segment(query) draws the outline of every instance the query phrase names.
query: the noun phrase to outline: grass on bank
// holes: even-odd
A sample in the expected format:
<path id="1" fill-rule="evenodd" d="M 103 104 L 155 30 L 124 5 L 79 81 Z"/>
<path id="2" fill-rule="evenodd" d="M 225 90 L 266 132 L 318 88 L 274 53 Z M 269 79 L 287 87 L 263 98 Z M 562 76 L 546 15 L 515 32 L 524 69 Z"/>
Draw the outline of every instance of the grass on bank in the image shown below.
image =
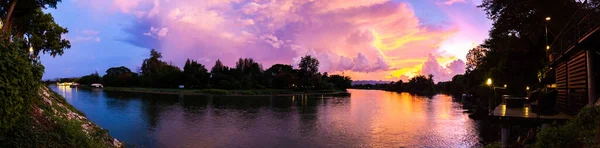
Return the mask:
<path id="1" fill-rule="evenodd" d="M 346 91 L 332 89 L 324 90 L 308 90 L 310 91 L 302 90 L 278 89 L 264 89 L 242 90 L 235 90 L 213 89 L 186 89 L 164 88 L 152 88 L 130 87 L 105 87 L 104 90 L 111 91 L 137 92 L 154 93 L 162 93 L 185 94 L 196 94 L 219 95 L 277 95 L 300 94 L 344 94 L 348 92 Z"/>
<path id="2" fill-rule="evenodd" d="M 107 142 L 112 140 L 107 131 L 97 126 L 89 126 L 91 129 L 85 130 L 82 125 L 88 122 L 73 118 L 69 119 L 67 116 L 70 112 L 85 116 L 85 115 L 71 105 L 60 95 L 46 88 L 42 88 L 48 92 L 49 97 L 45 99 L 41 97 L 34 99 L 29 112 L 31 115 L 19 119 L 18 123 L 11 128 L 4 131 L 0 132 L 0 147 L 85 147 L 96 148 L 115 147 Z M 51 101 L 51 105 L 45 101 Z"/>

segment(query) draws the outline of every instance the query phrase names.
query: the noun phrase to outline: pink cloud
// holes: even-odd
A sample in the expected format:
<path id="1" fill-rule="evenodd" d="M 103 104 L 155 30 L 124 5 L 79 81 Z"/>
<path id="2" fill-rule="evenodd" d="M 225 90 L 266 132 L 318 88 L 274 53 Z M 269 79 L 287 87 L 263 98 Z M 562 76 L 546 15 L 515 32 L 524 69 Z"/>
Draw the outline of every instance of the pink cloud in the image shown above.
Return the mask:
<path id="1" fill-rule="evenodd" d="M 136 17 L 130 26 L 124 30 L 129 35 L 127 41 L 140 47 L 155 48 L 161 51 L 165 59 L 179 65 L 187 58 L 199 60 L 210 67 L 217 58 L 232 66 L 239 57 L 250 57 L 266 66 L 276 63 L 296 64 L 301 56 L 313 55 L 321 61 L 321 71 L 340 73 L 344 72 L 358 79 L 389 79 L 406 78 L 414 74 L 433 72 L 447 78 L 461 70 L 462 59 L 443 66 L 434 58 L 428 58 L 430 54 L 442 55 L 446 53 L 456 56 L 455 48 L 449 48 L 448 44 L 457 45 L 465 42 L 472 43 L 472 39 L 456 38 L 457 33 L 464 35 L 474 31 L 465 29 L 470 25 L 455 22 L 451 24 L 425 25 L 419 20 L 410 4 L 386 0 L 314 0 L 310 1 L 284 0 L 273 1 L 269 0 L 214 0 L 202 1 L 182 0 L 178 1 L 166 0 L 114 0 L 111 5 L 121 13 Z M 466 0 L 449 0 L 444 3 L 451 4 Z M 457 16 L 456 20 L 461 19 L 466 20 L 467 17 Z M 449 42 L 450 38 L 460 43 Z M 455 13 L 452 9 L 447 13 Z"/>
<path id="2" fill-rule="evenodd" d="M 424 62 L 421 73 L 423 75 L 427 75 L 432 74 L 434 77 L 434 81 L 437 82 L 448 81 L 452 79 L 452 77 L 458 74 L 463 74 L 465 71 L 466 64 L 460 59 L 455 60 L 450 63 L 445 67 L 441 66 L 436 57 L 432 54 L 430 54 L 427 59 L 426 62 Z"/>
<path id="3" fill-rule="evenodd" d="M 443 3 L 446 5 L 451 5 L 455 3 L 460 3 L 458 2 L 463 3 L 464 3 L 467 1 L 465 0 L 448 0 Z"/>

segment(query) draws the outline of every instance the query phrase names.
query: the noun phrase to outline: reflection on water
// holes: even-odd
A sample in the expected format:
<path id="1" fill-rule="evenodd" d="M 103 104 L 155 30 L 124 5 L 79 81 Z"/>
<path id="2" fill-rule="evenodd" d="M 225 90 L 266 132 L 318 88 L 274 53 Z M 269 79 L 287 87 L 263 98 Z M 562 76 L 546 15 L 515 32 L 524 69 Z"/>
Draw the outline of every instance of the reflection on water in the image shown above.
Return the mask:
<path id="1" fill-rule="evenodd" d="M 77 108 L 85 113 L 90 119 L 109 131 L 115 137 L 132 145 L 150 147 L 314 147 L 467 147 L 480 146 L 477 123 L 463 114 L 459 104 L 452 102 L 452 97 L 444 95 L 437 95 L 430 98 L 415 96 L 405 93 L 399 93 L 371 90 L 350 90 L 352 97 L 302 96 L 269 96 L 251 97 L 229 96 L 199 96 L 105 92 L 101 90 L 84 90 L 66 87 L 51 87 L 54 91 L 58 92 Z"/>

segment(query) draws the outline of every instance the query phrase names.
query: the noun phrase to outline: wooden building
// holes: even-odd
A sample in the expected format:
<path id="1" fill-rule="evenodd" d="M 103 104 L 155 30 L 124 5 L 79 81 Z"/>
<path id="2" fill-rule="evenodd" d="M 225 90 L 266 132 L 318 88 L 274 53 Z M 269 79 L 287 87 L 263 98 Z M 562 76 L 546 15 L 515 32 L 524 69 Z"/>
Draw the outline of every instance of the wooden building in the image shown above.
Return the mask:
<path id="1" fill-rule="evenodd" d="M 600 87 L 598 85 L 598 72 L 600 64 L 600 18 L 595 11 L 588 11 L 582 10 L 575 14 L 572 19 L 551 43 L 548 49 L 549 64 L 555 74 L 556 86 L 558 91 L 557 98 L 556 107 L 560 112 L 564 112 L 573 115 L 578 113 L 584 106 L 598 103 L 598 93 Z"/>

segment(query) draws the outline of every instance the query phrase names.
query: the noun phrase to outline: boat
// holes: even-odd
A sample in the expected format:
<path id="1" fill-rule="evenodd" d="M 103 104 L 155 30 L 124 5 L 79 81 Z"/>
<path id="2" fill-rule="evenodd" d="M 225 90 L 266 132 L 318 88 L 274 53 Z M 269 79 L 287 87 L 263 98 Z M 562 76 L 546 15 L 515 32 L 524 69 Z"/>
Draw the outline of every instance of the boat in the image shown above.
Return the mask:
<path id="1" fill-rule="evenodd" d="M 95 88 L 103 88 L 103 85 L 98 83 L 94 83 L 90 85 L 90 87 Z"/>
<path id="2" fill-rule="evenodd" d="M 68 85 L 72 88 L 76 88 L 82 86 L 78 83 L 73 83 L 70 85 Z"/>

